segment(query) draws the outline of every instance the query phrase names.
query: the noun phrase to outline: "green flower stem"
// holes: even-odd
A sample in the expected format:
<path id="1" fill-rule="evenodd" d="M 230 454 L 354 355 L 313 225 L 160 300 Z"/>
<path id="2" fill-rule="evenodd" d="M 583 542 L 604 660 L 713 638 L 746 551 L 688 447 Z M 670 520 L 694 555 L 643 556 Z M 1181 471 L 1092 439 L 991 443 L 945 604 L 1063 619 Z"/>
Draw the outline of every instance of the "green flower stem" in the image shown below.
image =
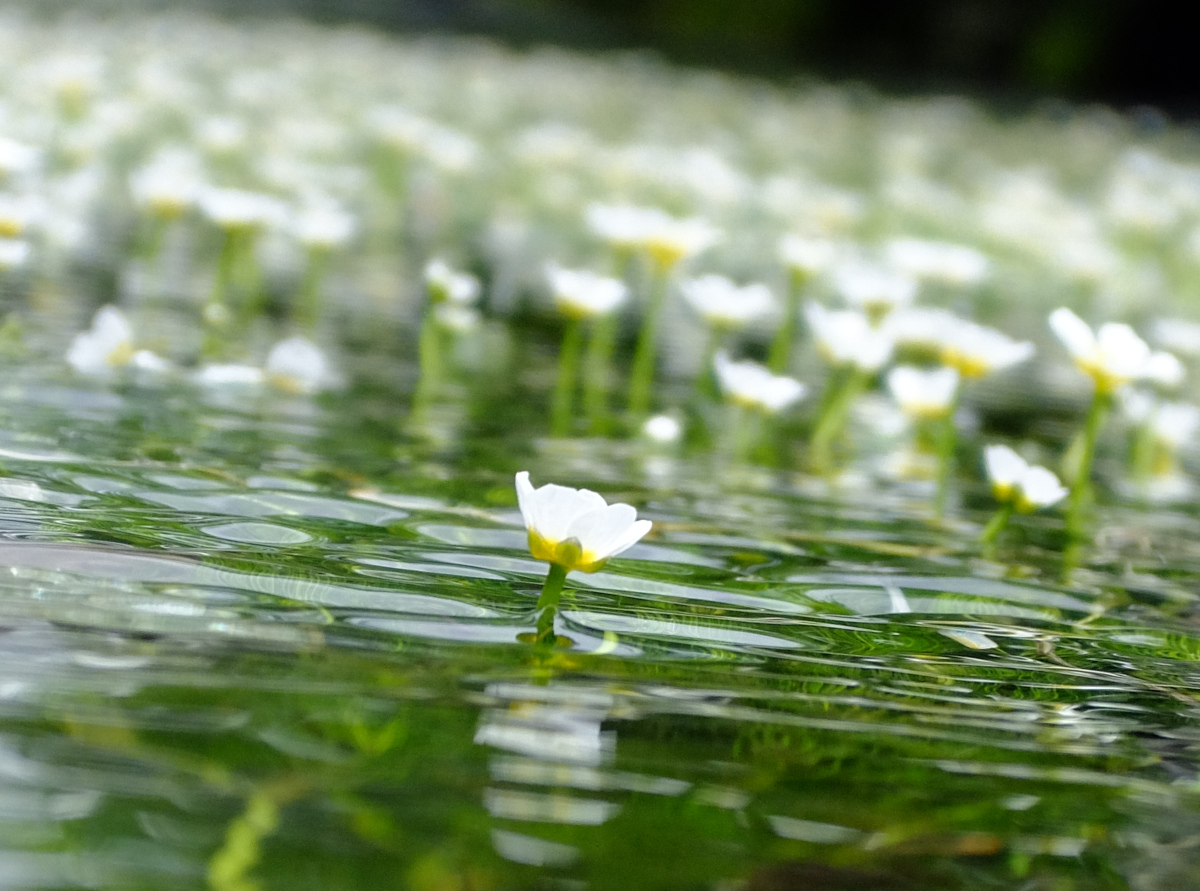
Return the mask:
<path id="1" fill-rule="evenodd" d="M 1015 504 L 1009 501 L 1002 504 L 981 533 L 979 541 L 983 544 L 989 546 L 993 544 L 999 535 L 1006 527 L 1015 511 Z"/>
<path id="2" fill-rule="evenodd" d="M 813 468 L 820 473 L 829 473 L 832 469 L 833 447 L 843 432 L 853 403 L 865 388 L 870 375 L 861 369 L 855 368 L 839 383 L 831 381 L 831 387 L 838 387 L 824 404 L 811 440 L 810 452 Z"/>
<path id="3" fill-rule="evenodd" d="M 1082 534 L 1087 510 L 1091 500 L 1091 476 L 1097 440 L 1111 402 L 1111 396 L 1106 392 L 1098 388 L 1095 393 L 1085 421 L 1075 476 L 1071 484 L 1066 519 L 1066 528 L 1072 538 L 1078 537 Z"/>
<path id="4" fill-rule="evenodd" d="M 227 331 L 230 320 L 229 315 L 228 298 L 233 272 L 239 249 L 239 237 L 235 231 L 226 229 L 222 234 L 222 240 L 213 287 L 203 311 L 203 318 L 205 325 L 205 334 L 202 346 L 202 355 L 209 360 L 218 358 L 226 351 Z"/>
<path id="5" fill-rule="evenodd" d="M 306 270 L 298 293 L 294 309 L 294 319 L 300 327 L 310 330 L 316 327 L 320 313 L 321 286 L 328 263 L 329 252 L 320 248 L 311 248 L 308 253 Z"/>
<path id="6" fill-rule="evenodd" d="M 791 351 L 795 338 L 801 295 L 806 278 L 800 272 L 793 272 L 789 279 L 789 286 L 785 297 L 783 318 L 776 331 L 769 350 L 767 365 L 773 374 L 782 375 L 790 365 Z"/>
<path id="7" fill-rule="evenodd" d="M 551 563 L 537 604 L 538 614 L 536 643 L 553 643 L 555 636 L 553 631 L 554 623 L 568 570 L 562 565 Z"/>
<path id="8" fill-rule="evenodd" d="M 1144 482 L 1154 475 L 1157 463 L 1162 451 L 1155 439 L 1152 426 L 1153 418 L 1148 418 L 1144 423 L 1138 426 L 1134 433 L 1130 454 L 1130 468 L 1132 477 L 1139 482 Z"/>
<path id="9" fill-rule="evenodd" d="M 669 280 L 669 269 L 656 267 L 651 280 L 647 303 L 644 310 L 641 328 L 635 350 L 632 366 L 628 403 L 628 411 L 635 421 L 645 416 L 650 406 L 657 351 L 658 333 Z"/>
<path id="10" fill-rule="evenodd" d="M 733 459 L 737 464 L 748 460 L 758 439 L 759 417 L 758 413 L 752 409 L 731 402 L 730 434 L 732 441 L 732 453 Z"/>
<path id="11" fill-rule="evenodd" d="M 960 379 L 945 415 L 941 421 L 937 449 L 938 464 L 937 469 L 937 488 L 935 498 L 935 512 L 939 517 L 944 515 L 948 497 L 949 485 L 955 465 L 955 455 L 957 444 L 957 429 L 955 425 L 955 419 L 962 392 L 962 382 Z"/>
<path id="12" fill-rule="evenodd" d="M 591 327 L 585 360 L 584 383 L 584 407 L 593 434 L 604 434 L 607 425 L 608 403 L 608 389 L 612 357 L 615 349 L 619 318 L 615 312 L 595 319 Z"/>
<path id="13" fill-rule="evenodd" d="M 716 355 L 725 343 L 727 331 L 718 326 L 713 326 L 710 330 L 698 375 L 695 382 L 695 393 L 702 400 L 714 400 L 718 398 L 718 384 L 714 367 Z"/>
<path id="14" fill-rule="evenodd" d="M 414 398 L 414 413 L 420 414 L 426 409 L 440 388 L 443 375 L 442 338 L 436 318 L 435 307 L 431 302 L 426 308 L 421 324 L 418 347 L 419 377 Z"/>
<path id="15" fill-rule="evenodd" d="M 583 324 L 581 318 L 569 317 L 564 331 L 559 360 L 558 376 L 553 397 L 552 410 L 552 436 L 561 437 L 569 435 L 571 424 L 573 403 L 583 337 Z"/>

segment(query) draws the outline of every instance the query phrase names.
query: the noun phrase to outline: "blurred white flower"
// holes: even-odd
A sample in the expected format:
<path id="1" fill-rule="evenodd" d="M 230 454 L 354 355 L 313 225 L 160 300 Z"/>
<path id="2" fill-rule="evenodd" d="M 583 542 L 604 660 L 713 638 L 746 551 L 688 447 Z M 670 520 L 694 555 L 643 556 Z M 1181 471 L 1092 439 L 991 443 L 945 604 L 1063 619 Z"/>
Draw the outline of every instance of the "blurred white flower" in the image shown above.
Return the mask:
<path id="1" fill-rule="evenodd" d="M 251 230 L 282 224 L 286 219 L 286 207 L 282 201 L 264 193 L 235 189 L 209 187 L 202 190 L 199 196 L 199 208 L 212 222 L 227 230 Z"/>
<path id="2" fill-rule="evenodd" d="M 711 326 L 725 330 L 739 329 L 769 316 L 776 310 L 775 300 L 769 288 L 761 283 L 739 286 L 724 276 L 711 274 L 681 282 L 680 290 L 686 302 Z"/>
<path id="3" fill-rule="evenodd" d="M 356 221 L 354 216 L 329 200 L 309 204 L 301 209 L 292 221 L 291 229 L 298 242 L 308 249 L 328 251 L 343 245 L 353 237 L 356 229 Z"/>
<path id="4" fill-rule="evenodd" d="M 4 136 L 0 136 L 0 178 L 24 174 L 33 171 L 39 164 L 41 155 L 38 149 Z"/>
<path id="5" fill-rule="evenodd" d="M 593 491 L 548 484 L 534 490 L 527 471 L 516 474 L 516 489 L 520 508 L 529 537 L 529 548 L 534 558 L 561 566 L 569 571 L 596 572 L 609 560 L 633 546 L 650 531 L 652 524 L 647 520 L 638 520 L 636 508 L 624 503 L 607 504 L 603 497 Z"/>
<path id="6" fill-rule="evenodd" d="M 23 240 L 0 237 L 0 271 L 10 270 L 24 265 L 32 254 L 32 248 L 29 242 Z"/>
<path id="7" fill-rule="evenodd" d="M 1168 402 L 1157 406 L 1150 418 L 1151 432 L 1155 439 L 1170 451 L 1174 452 L 1179 450 L 1183 444 L 1191 440 L 1200 428 L 1200 409 L 1190 404 L 1175 402 Z"/>
<path id="8" fill-rule="evenodd" d="M 781 262 L 791 273 L 809 277 L 821 273 L 830 268 L 837 258 L 838 251 L 836 243 L 827 239 L 806 237 L 794 234 L 787 234 L 781 238 L 778 251 Z"/>
<path id="9" fill-rule="evenodd" d="M 835 366 L 852 366 L 867 372 L 877 371 L 890 361 L 894 347 L 894 341 L 889 330 L 873 327 L 864 313 L 853 310 L 829 311 L 819 304 L 810 302 L 805 306 L 805 315 L 816 339 L 819 351 L 828 363 Z"/>
<path id="10" fill-rule="evenodd" d="M 447 301 L 443 301 L 434 304 L 434 317 L 438 324 L 448 330 L 458 334 L 463 334 L 473 329 L 478 325 L 480 318 L 479 312 L 473 306 Z"/>
<path id="11" fill-rule="evenodd" d="M 720 231 L 701 218 L 677 219 L 662 213 L 643 235 L 642 244 L 656 264 L 663 269 L 671 269 L 682 261 L 709 248 L 721 239 Z"/>
<path id="12" fill-rule="evenodd" d="M 1168 389 L 1177 387 L 1183 382 L 1186 372 L 1182 362 L 1173 354 L 1163 351 L 1156 351 L 1151 353 L 1146 362 L 1140 378 Z"/>
<path id="13" fill-rule="evenodd" d="M 731 402 L 770 414 L 776 413 L 802 399 L 808 393 L 805 385 L 790 377 L 773 375 L 766 367 L 750 361 L 733 362 L 722 350 L 715 355 L 714 366 L 721 390 Z"/>
<path id="14" fill-rule="evenodd" d="M 986 470 L 995 498 L 1004 503 L 1012 503 L 1019 511 L 1028 512 L 1058 503 L 1069 494 L 1052 471 L 1040 466 L 1031 466 L 1012 449 L 1003 445 L 993 445 L 986 448 L 984 452 Z"/>
<path id="15" fill-rule="evenodd" d="M 1054 333 L 1067 349 L 1078 367 L 1094 379 L 1099 392 L 1110 393 L 1127 383 L 1145 376 L 1151 355 L 1150 347 L 1127 325 L 1119 323 L 1104 323 L 1096 333 L 1073 312 L 1066 308 L 1058 308 L 1050 315 L 1049 322 Z"/>
<path id="16" fill-rule="evenodd" d="M 910 366 L 898 366 L 890 371 L 887 377 L 888 388 L 905 414 L 917 419 L 931 419 L 943 417 L 953 408 L 959 384 L 959 374 L 954 368 L 944 367 L 932 370 L 925 370 Z"/>
<path id="17" fill-rule="evenodd" d="M 931 280 L 959 286 L 975 285 L 988 275 L 990 265 L 987 257 L 976 249 L 963 245 L 912 238 L 896 238 L 888 242 L 885 249 L 885 257 L 889 265 L 899 272 L 917 279 Z"/>
<path id="18" fill-rule="evenodd" d="M 480 295 L 480 283 L 473 275 L 455 271 L 442 258 L 436 258 L 428 262 L 424 270 L 424 277 L 430 299 L 435 304 L 445 302 L 461 305 L 473 303 Z"/>
<path id="19" fill-rule="evenodd" d="M 682 426 L 677 419 L 669 415 L 656 415 L 646 420 L 642 427 L 642 433 L 648 439 L 656 443 L 667 444 L 678 441 L 682 433 Z"/>
<path id="20" fill-rule="evenodd" d="M 624 283 L 616 279 L 599 275 L 589 271 L 565 269 L 552 262 L 545 266 L 545 271 L 555 303 L 565 315 L 575 318 L 589 318 L 608 314 L 624 304 L 629 291 Z"/>
<path id="21" fill-rule="evenodd" d="M 310 394 L 332 387 L 336 381 L 336 376 L 323 352 L 305 337 L 295 336 L 276 343 L 269 353 L 263 370 L 267 381 L 280 389 L 293 393 Z"/>
<path id="22" fill-rule="evenodd" d="M 661 225 L 667 215 L 658 209 L 626 205 L 611 205 L 592 203 L 585 209 L 585 220 L 588 227 L 594 234 L 615 247 L 630 250 L 642 245 L 651 230 Z"/>
<path id="23" fill-rule="evenodd" d="M 1033 343 L 1026 341 L 1017 341 L 996 329 L 963 320 L 959 321 L 943 333 L 943 341 L 940 352 L 943 363 L 955 368 L 963 377 L 978 378 L 1026 361 L 1033 356 L 1035 349 Z"/>
<path id="24" fill-rule="evenodd" d="M 130 175 L 130 187 L 135 203 L 157 216 L 167 219 L 175 219 L 183 215 L 195 202 L 204 186 L 197 160 L 189 153 L 171 153 L 157 159 Z"/>
<path id="25" fill-rule="evenodd" d="M 194 375 L 194 380 L 202 386 L 225 387 L 257 387 L 264 383 L 266 378 L 262 369 L 257 367 L 244 364 L 232 363 L 218 363 L 206 365 L 197 370 Z"/>
<path id="26" fill-rule="evenodd" d="M 883 316 L 894 310 L 911 304 L 917 292 L 917 282 L 912 278 L 894 271 L 860 262 L 842 264 L 834 273 L 834 286 L 851 307 L 863 310 L 872 316 Z"/>
<path id="27" fill-rule="evenodd" d="M 1156 320 L 1152 328 L 1152 335 L 1157 344 L 1168 350 L 1191 357 L 1200 356 L 1200 323 L 1176 318 Z"/>
<path id="28" fill-rule="evenodd" d="M 128 364 L 134 355 L 132 328 L 124 314 L 114 307 L 106 305 L 96 313 L 90 329 L 77 335 L 72 342 L 66 354 L 66 360 L 78 373 L 93 376 L 109 374 L 115 368 Z"/>
<path id="29" fill-rule="evenodd" d="M 26 194 L 21 195 L 7 194 L 0 194 L 0 237 L 12 239 L 20 238 L 44 219 L 47 213 L 47 207 L 45 199 L 38 195 Z"/>

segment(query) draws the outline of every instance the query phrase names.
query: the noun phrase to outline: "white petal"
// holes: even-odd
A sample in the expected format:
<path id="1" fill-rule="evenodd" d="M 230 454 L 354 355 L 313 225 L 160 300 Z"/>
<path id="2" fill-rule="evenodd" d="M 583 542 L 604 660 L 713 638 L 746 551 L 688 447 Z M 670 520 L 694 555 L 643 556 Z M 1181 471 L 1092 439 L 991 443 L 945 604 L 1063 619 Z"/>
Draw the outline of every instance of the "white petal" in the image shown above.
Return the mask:
<path id="1" fill-rule="evenodd" d="M 606 559 L 628 534 L 637 517 L 636 509 L 627 504 L 617 503 L 598 510 L 594 510 L 579 516 L 571 523 L 567 537 L 577 539 L 585 552 L 592 554 L 597 559 Z"/>
<path id="2" fill-rule="evenodd" d="M 995 484 L 1002 485 L 1015 485 L 1028 468 L 1028 464 L 1010 447 L 1003 445 L 993 445 L 986 448 L 984 453 L 987 472 L 990 481 Z"/>
<path id="3" fill-rule="evenodd" d="M 1051 313 L 1049 323 L 1054 333 L 1075 359 L 1092 359 L 1098 350 L 1097 340 L 1090 327 L 1072 311 L 1062 306 Z"/>
<path id="4" fill-rule="evenodd" d="M 1036 507 L 1044 507 L 1052 505 L 1063 499 L 1068 494 L 1068 490 L 1061 485 L 1056 475 L 1045 467 L 1035 466 L 1029 468 L 1022 474 L 1019 483 L 1023 500 Z"/>
<path id="5" fill-rule="evenodd" d="M 547 484 L 534 491 L 532 512 L 534 521 L 534 529 L 545 538 L 553 542 L 562 541 L 569 537 L 568 531 L 573 521 L 582 514 L 607 507 L 604 499 L 596 493 L 585 489 L 576 489 L 553 484 Z"/>

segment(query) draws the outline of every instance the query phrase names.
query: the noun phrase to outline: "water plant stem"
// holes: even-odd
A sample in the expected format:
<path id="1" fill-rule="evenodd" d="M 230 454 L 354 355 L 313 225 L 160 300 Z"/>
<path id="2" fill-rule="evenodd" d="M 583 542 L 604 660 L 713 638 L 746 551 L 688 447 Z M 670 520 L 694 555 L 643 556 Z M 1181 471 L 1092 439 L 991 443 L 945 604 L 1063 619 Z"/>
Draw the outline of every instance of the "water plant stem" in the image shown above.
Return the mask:
<path id="1" fill-rule="evenodd" d="M 1015 510 L 1015 505 L 1011 502 L 1004 502 L 993 516 L 981 534 L 979 540 L 984 545 L 992 545 L 1000 534 L 1007 526 Z"/>
<path id="2" fill-rule="evenodd" d="M 804 275 L 795 271 L 790 277 L 784 304 L 784 314 L 780 324 L 776 331 L 769 350 L 767 365 L 773 374 L 782 375 L 789 367 L 792 347 L 795 339 L 796 325 L 799 312 L 800 297 L 804 283 Z"/>
<path id="3" fill-rule="evenodd" d="M 552 403 L 552 436 L 561 437 L 569 435 L 571 426 L 574 397 L 583 337 L 582 320 L 574 317 L 569 317 L 564 331 L 559 360 L 558 375 Z"/>
<path id="4" fill-rule="evenodd" d="M 442 338 L 436 318 L 435 307 L 431 304 L 426 307 L 420 329 L 418 347 L 419 377 L 414 397 L 413 413 L 419 418 L 424 414 L 440 389 L 443 372 L 442 347 Z"/>
<path id="5" fill-rule="evenodd" d="M 695 383 L 695 393 L 702 400 L 715 400 L 718 396 L 718 385 L 714 366 L 716 356 L 726 340 L 726 331 L 717 325 L 710 329 L 701 365 Z"/>
<path id="6" fill-rule="evenodd" d="M 318 248 L 311 248 L 308 253 L 306 269 L 298 292 L 294 310 L 294 318 L 297 325 L 308 330 L 315 328 L 319 319 L 321 287 L 329 255 L 328 251 Z"/>
<path id="7" fill-rule="evenodd" d="M 551 563 L 537 605 L 538 613 L 536 642 L 540 644 L 545 643 L 554 643 L 554 620 L 556 616 L 567 573 L 567 569 L 559 564 Z"/>
<path id="8" fill-rule="evenodd" d="M 955 417 L 961 396 L 962 385 L 961 379 L 941 421 L 937 447 L 937 484 L 934 507 L 937 517 L 944 516 L 948 497 L 949 485 L 954 468 L 957 443 L 957 429 L 955 423 Z"/>
<path id="9" fill-rule="evenodd" d="M 586 351 L 584 377 L 584 407 L 592 433 L 598 435 L 606 433 L 608 409 L 608 388 L 612 356 L 615 349 L 619 320 L 615 312 L 595 319 L 591 327 Z"/>
<path id="10" fill-rule="evenodd" d="M 647 300 L 632 365 L 628 404 L 629 413 L 635 421 L 645 416 L 649 409 L 656 361 L 658 332 L 669 279 L 669 269 L 660 265 L 652 273 Z"/>
<path id="11" fill-rule="evenodd" d="M 810 454 L 813 470 L 824 475 L 832 470 L 833 446 L 844 431 L 853 402 L 866 386 L 869 377 L 867 372 L 854 367 L 841 382 L 831 381 L 830 386 L 837 388 L 824 403 L 810 442 Z"/>
<path id="12" fill-rule="evenodd" d="M 239 247 L 239 238 L 234 230 L 224 230 L 222 240 L 213 287 L 203 311 L 203 317 L 205 324 L 205 334 L 202 345 L 202 354 L 204 358 L 211 359 L 219 358 L 226 348 L 226 331 L 230 318 L 228 303 L 228 294 Z"/>
<path id="13" fill-rule="evenodd" d="M 1111 396 L 1105 391 L 1098 388 L 1094 395 L 1085 421 L 1075 474 L 1070 489 L 1066 521 L 1066 530 L 1073 539 L 1081 536 L 1085 522 L 1085 515 L 1091 500 L 1091 476 L 1097 440 L 1111 402 Z"/>

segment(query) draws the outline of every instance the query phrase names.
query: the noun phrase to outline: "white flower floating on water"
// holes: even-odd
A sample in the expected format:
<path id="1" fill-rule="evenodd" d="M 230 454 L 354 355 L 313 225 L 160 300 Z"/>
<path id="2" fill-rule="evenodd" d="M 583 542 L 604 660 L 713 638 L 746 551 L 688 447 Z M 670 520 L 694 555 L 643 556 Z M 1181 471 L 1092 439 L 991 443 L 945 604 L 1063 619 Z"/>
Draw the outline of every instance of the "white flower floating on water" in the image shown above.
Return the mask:
<path id="1" fill-rule="evenodd" d="M 628 289 L 622 281 L 583 270 L 569 270 L 552 263 L 546 266 L 546 274 L 556 306 L 566 315 L 575 318 L 591 318 L 611 313 L 624 303 L 628 295 Z"/>
<path id="2" fill-rule="evenodd" d="M 142 370 L 155 372 L 167 370 L 170 366 L 167 362 L 148 350 L 135 350 L 133 329 L 123 313 L 111 306 L 105 306 L 98 311 L 89 330 L 78 334 L 67 351 L 66 360 L 78 373 L 90 376 L 101 376 L 109 374 L 116 368 L 131 366 Z"/>
<path id="3" fill-rule="evenodd" d="M 766 367 L 750 361 L 733 362 L 724 351 L 718 352 L 714 360 L 714 366 L 720 387 L 730 401 L 741 406 L 772 414 L 779 412 L 803 398 L 807 392 L 805 385 L 790 377 L 773 375 Z"/>
<path id="4" fill-rule="evenodd" d="M 729 279 L 720 275 L 711 274 L 681 282 L 680 290 L 686 302 L 712 327 L 723 330 L 739 329 L 772 314 L 775 309 L 775 300 L 769 288 L 761 283 L 739 286 Z"/>
<path id="5" fill-rule="evenodd" d="M 516 474 L 515 482 L 519 505 L 529 537 L 529 548 L 534 558 L 548 562 L 566 571 L 596 572 L 609 560 L 636 544 L 650 531 L 652 524 L 647 520 L 638 520 L 636 508 L 624 503 L 608 504 L 602 496 L 590 490 L 547 484 L 534 490 L 527 471 Z"/>
<path id="6" fill-rule="evenodd" d="M 279 342 L 271 349 L 264 367 L 265 379 L 280 389 L 291 393 L 310 394 L 332 387 L 336 382 L 336 377 L 322 351 L 307 339 L 297 336 Z"/>
<path id="7" fill-rule="evenodd" d="M 945 367 L 932 370 L 926 370 L 910 366 L 897 366 L 887 374 L 887 386 L 905 414 L 915 419 L 934 419 L 944 417 L 953 407 L 957 394 L 960 376 L 954 368 Z"/>

